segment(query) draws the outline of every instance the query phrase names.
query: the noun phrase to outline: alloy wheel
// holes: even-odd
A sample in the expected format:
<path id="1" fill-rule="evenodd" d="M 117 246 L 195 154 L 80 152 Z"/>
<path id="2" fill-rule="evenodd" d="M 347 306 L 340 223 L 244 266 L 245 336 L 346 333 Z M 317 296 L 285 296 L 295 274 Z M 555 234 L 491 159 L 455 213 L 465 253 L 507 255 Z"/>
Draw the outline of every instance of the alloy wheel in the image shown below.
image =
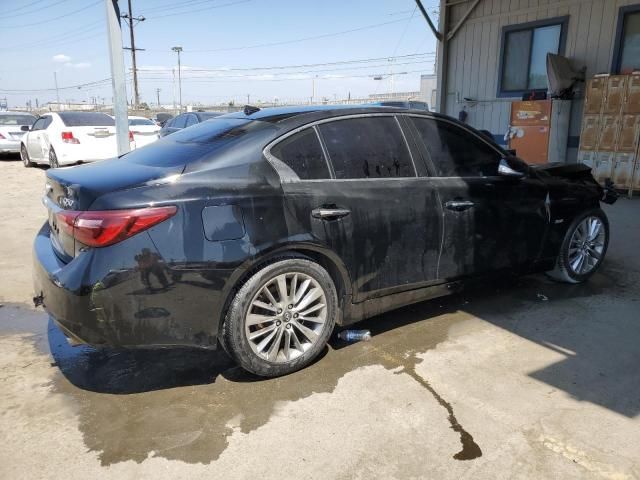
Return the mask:
<path id="1" fill-rule="evenodd" d="M 309 275 L 299 272 L 291 272 L 278 275 L 265 283 L 251 301 L 245 317 L 245 336 L 253 352 L 263 359 L 276 363 L 285 363 L 295 359 L 304 353 L 316 343 L 321 336 L 327 322 L 327 301 L 325 292 L 318 282 Z"/>
<path id="2" fill-rule="evenodd" d="M 22 145 L 20 150 L 21 156 L 22 161 L 25 167 L 29 167 L 30 165 L 30 161 L 28 157 L 28 154 L 24 145 Z"/>
<path id="3" fill-rule="evenodd" d="M 606 232 L 602 220 L 595 216 L 589 216 L 579 223 L 572 235 L 569 245 L 568 256 L 568 262 L 570 267 L 575 274 L 584 275 L 589 273 L 594 270 L 602 258 L 605 246 L 606 237 L 605 239 Z"/>

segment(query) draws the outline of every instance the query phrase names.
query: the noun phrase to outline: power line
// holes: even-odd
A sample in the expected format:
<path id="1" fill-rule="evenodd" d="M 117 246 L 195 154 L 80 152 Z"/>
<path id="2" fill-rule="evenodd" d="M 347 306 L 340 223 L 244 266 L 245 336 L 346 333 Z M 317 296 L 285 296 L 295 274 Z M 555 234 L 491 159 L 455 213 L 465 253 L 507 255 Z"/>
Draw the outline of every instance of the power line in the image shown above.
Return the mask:
<path id="1" fill-rule="evenodd" d="M 172 17 L 180 15 L 189 14 L 221 8 L 232 6 L 240 4 L 247 3 L 254 0 L 240 0 L 238 1 L 232 2 L 224 4 L 198 9 L 193 10 L 189 10 L 185 12 L 169 13 L 168 14 L 153 16 L 147 17 L 151 19 L 156 19 L 168 17 Z"/>
<path id="2" fill-rule="evenodd" d="M 36 4 L 41 3 L 46 0 L 37 0 L 33 2 L 26 5 L 23 5 L 19 7 L 13 9 L 8 12 L 9 13 L 15 12 L 29 7 Z"/>
<path id="3" fill-rule="evenodd" d="M 214 49 L 196 50 L 189 50 L 185 49 L 185 52 L 198 53 L 214 52 L 233 51 L 258 48 L 283 45 L 318 39 L 327 38 L 375 28 L 398 23 L 404 22 L 408 19 L 406 17 L 401 19 L 388 21 L 364 26 L 352 29 L 329 33 L 295 39 L 282 41 L 265 43 L 245 46 L 231 47 Z"/>
<path id="4" fill-rule="evenodd" d="M 29 15 L 33 13 L 37 13 L 41 11 L 46 9 L 51 8 L 61 3 L 63 3 L 68 1 L 70 0 L 59 0 L 59 1 L 47 5 L 31 11 L 18 13 L 19 14 L 9 15 L 2 14 L 2 20 L 6 19 L 7 18 L 12 18 L 25 15 Z"/>
<path id="5" fill-rule="evenodd" d="M 38 47 L 47 47 L 52 46 L 62 41 L 62 42 L 67 41 L 72 38 L 76 40 L 78 36 L 93 31 L 104 29 L 103 21 L 98 21 L 87 24 L 80 28 L 66 31 L 49 37 L 42 38 L 31 43 L 21 44 L 6 47 L 2 46 L 1 50 L 9 50 L 13 51 L 20 50 L 26 50 Z"/>
<path id="6" fill-rule="evenodd" d="M 66 90 L 82 88 L 87 87 L 107 85 L 111 82 L 111 77 L 107 78 L 90 82 L 63 87 L 59 87 L 58 90 Z M 48 88 L 44 89 L 0 89 L 1 92 L 12 93 L 23 93 L 46 92 L 55 91 L 57 88 Z"/>
<path id="7" fill-rule="evenodd" d="M 21 28 L 34 26 L 52 22 L 59 19 L 67 17 L 88 9 L 102 2 L 102 0 L 98 0 L 84 7 L 74 11 L 61 15 L 57 17 L 49 18 L 46 20 L 41 21 L 28 24 L 15 25 L 7 26 L 3 26 L 0 28 Z"/>
<path id="8" fill-rule="evenodd" d="M 210 3 L 217 1 L 218 0 L 189 0 L 177 4 L 174 2 L 168 4 L 156 5 L 150 8 L 146 9 L 142 8 L 145 14 L 152 12 L 162 12 L 179 9 L 190 8 L 201 4 Z"/>
<path id="9" fill-rule="evenodd" d="M 267 75 L 274 76 L 298 75 L 303 74 L 309 74 L 329 72 L 340 71 L 344 71 L 381 68 L 389 66 L 386 64 L 368 65 L 352 67 L 315 70 L 293 71 L 274 74 L 246 74 L 203 76 L 193 76 L 185 77 L 185 80 L 202 80 L 228 78 L 253 78 Z M 428 63 L 433 63 L 432 59 L 424 60 L 408 62 L 397 63 L 396 66 L 409 65 L 414 65 Z M 169 76 L 161 77 L 147 77 L 143 76 L 142 78 L 149 79 L 157 79 L 168 80 Z M 159 72 L 148 72 L 149 73 L 156 76 Z M 140 70 L 141 74 L 146 74 L 147 72 L 143 70 Z M 192 72 L 190 69 L 188 72 Z"/>
<path id="10" fill-rule="evenodd" d="M 297 68 L 306 68 L 341 65 L 376 62 L 384 60 L 390 61 L 397 59 L 409 59 L 417 57 L 434 56 L 436 52 L 424 52 L 420 53 L 409 54 L 392 57 L 377 57 L 330 62 L 310 64 L 280 65 L 273 66 L 251 67 L 214 68 L 210 69 L 204 68 L 189 68 L 187 72 L 218 72 L 241 71 L 248 71 L 271 70 Z M 169 70 L 162 69 L 144 68 L 139 71 L 150 72 L 164 72 Z"/>

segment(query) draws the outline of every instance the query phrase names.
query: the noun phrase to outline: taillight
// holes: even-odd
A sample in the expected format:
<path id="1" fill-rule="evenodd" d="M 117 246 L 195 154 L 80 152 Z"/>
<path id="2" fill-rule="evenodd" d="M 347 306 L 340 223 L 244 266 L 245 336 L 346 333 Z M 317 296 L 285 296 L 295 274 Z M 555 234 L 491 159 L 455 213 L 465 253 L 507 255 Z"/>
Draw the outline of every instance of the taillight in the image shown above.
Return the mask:
<path id="1" fill-rule="evenodd" d="M 174 206 L 164 206 L 125 210 L 95 211 L 60 211 L 57 215 L 59 227 L 81 243 L 93 247 L 103 247 L 117 243 L 172 217 L 178 209 Z"/>
<path id="2" fill-rule="evenodd" d="M 79 144 L 80 143 L 78 139 L 74 138 L 73 133 L 74 132 L 67 131 L 61 133 L 62 141 L 65 143 L 75 144 Z"/>
<path id="3" fill-rule="evenodd" d="M 0 135 L 0 139 L 5 139 L 5 138 L 1 133 Z"/>
<path id="4" fill-rule="evenodd" d="M 134 136 L 132 131 L 129 131 L 129 141 L 132 142 L 134 141 Z"/>

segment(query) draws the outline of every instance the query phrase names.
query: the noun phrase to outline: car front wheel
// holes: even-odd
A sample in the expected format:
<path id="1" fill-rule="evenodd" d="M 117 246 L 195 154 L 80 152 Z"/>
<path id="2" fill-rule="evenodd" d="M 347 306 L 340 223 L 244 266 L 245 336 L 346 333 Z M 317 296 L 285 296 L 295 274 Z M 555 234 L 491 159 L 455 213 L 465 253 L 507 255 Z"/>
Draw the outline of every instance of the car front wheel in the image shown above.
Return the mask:
<path id="1" fill-rule="evenodd" d="M 28 168 L 33 166 L 33 164 L 30 160 L 26 147 L 23 143 L 21 146 L 20 153 L 23 164 L 26 168 Z"/>
<path id="2" fill-rule="evenodd" d="M 237 292 L 228 310 L 222 332 L 225 349 L 245 369 L 259 376 L 274 377 L 289 374 L 310 364 L 323 350 L 334 326 L 338 305 L 336 290 L 332 280 L 326 270 L 316 263 L 303 258 L 292 258 L 278 261 L 268 265 L 254 274 Z"/>
<path id="3" fill-rule="evenodd" d="M 605 214 L 600 208 L 583 213 L 575 219 L 566 232 L 557 261 L 555 269 L 547 274 L 554 279 L 567 283 L 582 283 L 595 273 L 602 263 L 607 250 L 609 238 L 609 223 Z"/>

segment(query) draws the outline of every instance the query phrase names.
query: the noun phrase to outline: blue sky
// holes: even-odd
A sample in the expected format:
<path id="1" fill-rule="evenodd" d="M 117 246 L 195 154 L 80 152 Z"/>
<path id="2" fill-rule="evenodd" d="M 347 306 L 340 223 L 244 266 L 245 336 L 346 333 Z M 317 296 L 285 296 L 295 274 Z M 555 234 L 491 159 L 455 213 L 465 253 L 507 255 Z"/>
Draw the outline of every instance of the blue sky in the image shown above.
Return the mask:
<path id="1" fill-rule="evenodd" d="M 142 101 L 156 104 L 156 88 L 160 88 L 160 103 L 167 104 L 173 101 L 172 69 L 176 67 L 176 55 L 170 47 L 183 46 L 183 102 L 217 103 L 231 100 L 244 104 L 250 94 L 250 101 L 294 100 L 303 101 L 311 96 L 315 76 L 316 97 L 358 97 L 390 91 L 392 71 L 394 91 L 419 90 L 419 74 L 433 72 L 435 40 L 412 0 L 153 0 L 133 0 L 133 15 L 147 18 L 135 27 L 137 47 L 147 49 L 138 53 L 139 81 Z M 54 70 L 57 76 L 61 100 L 90 101 L 94 97 L 111 101 L 111 85 L 107 82 L 80 87 L 75 86 L 110 78 L 104 0 L 0 0 L 3 5 L 0 21 L 0 97 L 7 97 L 10 105 L 20 105 L 29 99 L 42 103 L 55 100 Z M 128 30 L 123 22 L 123 45 L 129 46 Z M 425 7 L 436 7 L 438 0 L 424 0 Z M 125 51 L 126 68 L 130 69 L 130 53 Z M 122 13 L 126 13 L 126 0 L 119 0 Z M 383 74 L 382 81 L 371 78 Z"/>

